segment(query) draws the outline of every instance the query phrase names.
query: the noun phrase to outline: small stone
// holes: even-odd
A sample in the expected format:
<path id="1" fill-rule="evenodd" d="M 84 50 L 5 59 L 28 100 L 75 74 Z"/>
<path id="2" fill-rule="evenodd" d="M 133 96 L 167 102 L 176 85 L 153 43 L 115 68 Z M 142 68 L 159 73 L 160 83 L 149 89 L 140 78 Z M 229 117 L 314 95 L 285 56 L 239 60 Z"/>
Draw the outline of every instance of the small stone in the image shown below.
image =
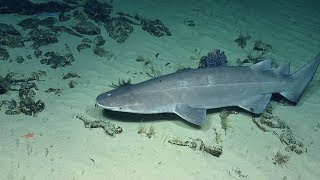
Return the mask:
<path id="1" fill-rule="evenodd" d="M 53 27 L 53 26 L 57 21 L 57 19 L 53 17 L 48 17 L 42 20 L 40 20 L 39 24 L 45 27 L 50 27 L 48 28 L 52 27 Z"/>
<path id="2" fill-rule="evenodd" d="M 75 26 L 73 28 L 78 32 L 85 35 L 96 35 L 100 34 L 100 28 L 95 25 L 94 24 L 90 22 L 83 21 L 79 23 Z"/>
<path id="3" fill-rule="evenodd" d="M 83 38 L 81 42 L 84 43 L 88 44 L 93 43 L 91 42 L 93 41 L 88 38 Z"/>
<path id="4" fill-rule="evenodd" d="M 60 36 L 56 33 L 51 31 L 52 30 L 37 29 L 33 29 L 29 34 L 29 35 L 34 42 L 32 45 L 32 47 L 37 49 L 38 48 L 45 45 L 51 44 L 58 43 L 58 38 L 56 37 Z"/>
<path id="5" fill-rule="evenodd" d="M 73 80 L 71 80 L 71 82 L 70 80 L 68 84 L 70 88 L 74 88 L 77 84 L 77 82 Z"/>
<path id="6" fill-rule="evenodd" d="M 32 59 L 32 56 L 30 54 L 26 56 L 28 58 L 26 59 L 30 59 L 28 60 Z"/>
<path id="7" fill-rule="evenodd" d="M 94 40 L 94 44 L 97 46 L 101 46 L 104 45 L 106 41 L 105 41 L 101 35 L 97 36 Z"/>
<path id="8" fill-rule="evenodd" d="M 130 35 L 133 31 L 133 26 L 126 21 L 121 18 L 112 18 L 109 22 L 105 24 L 105 27 L 108 32 L 110 37 L 114 39 L 119 43 L 121 43 L 125 42 L 126 39 L 129 38 Z"/>
<path id="9" fill-rule="evenodd" d="M 59 14 L 59 21 L 63 22 L 66 21 L 70 20 L 71 19 L 71 15 L 63 11 Z"/>
<path id="10" fill-rule="evenodd" d="M 0 60 L 8 60 L 10 57 L 8 51 L 5 49 L 0 47 Z"/>
<path id="11" fill-rule="evenodd" d="M 80 53 L 81 50 L 91 48 L 91 45 L 87 44 L 81 44 L 77 45 L 77 49 Z"/>
<path id="12" fill-rule="evenodd" d="M 22 56 L 18 56 L 17 58 L 16 56 L 16 62 L 19 63 L 23 63 L 25 61 L 23 57 Z"/>
<path id="13" fill-rule="evenodd" d="M 40 24 L 40 20 L 37 18 L 28 18 L 26 19 L 25 19 L 19 22 L 18 25 L 22 27 L 24 30 L 29 29 L 34 29 L 38 28 L 39 24 Z"/>
<path id="14" fill-rule="evenodd" d="M 19 36 L 21 35 L 19 31 L 15 29 L 12 25 L 9 25 L 4 23 L 0 23 L 0 35 L 1 33 L 6 34 L 15 35 Z"/>
<path id="15" fill-rule="evenodd" d="M 151 20 L 146 19 L 142 19 L 141 21 L 142 29 L 150 34 L 158 37 L 166 35 L 169 36 L 171 36 L 171 33 L 168 28 L 164 26 L 164 25 L 161 21 L 157 19 L 153 21 Z"/>
<path id="16" fill-rule="evenodd" d="M 38 49 L 35 49 L 34 54 L 36 58 L 38 58 L 42 55 L 42 51 Z"/>
<path id="17" fill-rule="evenodd" d="M 109 19 L 110 21 L 110 16 L 113 7 L 107 3 L 102 3 L 96 0 L 89 0 L 85 3 L 84 8 L 84 12 L 92 19 L 97 22 L 107 22 Z"/>
<path id="18" fill-rule="evenodd" d="M 109 60 L 112 56 L 111 53 L 102 48 L 97 46 L 97 47 L 94 48 L 94 53 L 99 56 L 102 57 L 108 57 Z"/>

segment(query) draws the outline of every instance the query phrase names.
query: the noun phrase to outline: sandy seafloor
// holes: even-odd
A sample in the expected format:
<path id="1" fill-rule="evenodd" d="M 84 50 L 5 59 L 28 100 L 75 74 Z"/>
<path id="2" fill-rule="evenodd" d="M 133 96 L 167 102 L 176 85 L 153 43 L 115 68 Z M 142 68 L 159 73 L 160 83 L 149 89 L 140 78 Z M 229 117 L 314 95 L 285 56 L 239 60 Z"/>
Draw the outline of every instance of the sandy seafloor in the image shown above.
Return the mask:
<path id="1" fill-rule="evenodd" d="M 107 35 L 105 28 L 101 27 L 101 35 L 107 40 L 103 48 L 114 54 L 112 58 L 97 57 L 90 48 L 79 52 L 75 49 L 82 39 L 63 33 L 59 38 L 59 43 L 40 47 L 44 51 L 54 50 L 58 52 L 66 52 L 64 44 L 68 44 L 76 61 L 71 66 L 54 69 L 41 63 L 33 54 L 33 50 L 28 43 L 22 48 L 8 49 L 12 60 L 0 61 L 0 75 L 4 76 L 10 72 L 20 73 L 26 76 L 38 70 L 47 71 L 47 76 L 37 83 L 36 100 L 40 99 L 46 103 L 45 110 L 35 117 L 22 114 L 16 115 L 6 115 L 4 107 L 0 114 L 0 179 L 60 179 L 216 179 L 318 179 L 320 175 L 320 73 L 319 69 L 299 103 L 295 106 L 272 101 L 274 115 L 286 123 L 291 130 L 294 137 L 304 144 L 303 153 L 299 154 L 285 150 L 286 145 L 280 141 L 276 133 L 263 131 L 257 127 L 249 113 L 243 112 L 228 116 L 228 129 L 223 131 L 218 110 L 207 113 L 207 123 L 201 128 L 194 127 L 176 116 L 171 117 L 159 115 L 153 116 L 128 116 L 119 114 L 121 118 L 108 118 L 101 109 L 94 106 L 96 95 L 111 89 L 110 84 L 117 83 L 119 78 L 126 80 L 130 78 L 132 83 L 137 83 L 151 78 L 145 73 L 151 70 L 135 60 L 139 57 L 148 58 L 158 75 L 164 75 L 184 67 L 197 67 L 200 57 L 215 49 L 221 49 L 226 53 L 230 65 L 235 65 L 237 58 L 245 59 L 247 55 L 253 52 L 252 47 L 256 39 L 272 45 L 272 51 L 266 55 L 281 65 L 290 62 L 293 72 L 313 58 L 320 50 L 320 19 L 319 2 L 309 0 L 305 1 L 292 0 L 288 1 L 255 1 L 251 0 L 235 1 L 199 1 L 195 0 L 179 1 L 164 0 L 160 1 L 139 0 L 135 1 L 115 0 L 112 4 L 115 12 L 121 11 L 153 19 L 159 19 L 170 29 L 172 36 L 155 37 L 137 27 L 125 43 L 118 43 Z M 206 144 L 222 146 L 222 155 L 218 157 L 187 147 L 173 145 L 167 142 L 171 139 L 189 140 L 199 138 Z M 110 137 L 101 129 L 86 129 L 83 122 L 74 116 L 79 114 L 91 120 L 101 120 L 108 121 L 123 128 L 123 133 Z M 16 23 L 28 17 L 15 14 L 0 16 L 0 21 L 10 24 L 22 32 L 21 28 Z M 78 82 L 75 88 L 68 88 L 68 81 L 62 80 L 62 76 L 70 72 L 77 73 L 82 77 L 74 80 Z M 249 34 L 251 38 L 243 50 L 233 41 L 241 34 Z M 274 158 L 277 151 L 290 157 L 284 165 L 274 164 Z M 138 133 L 139 127 L 152 127 L 156 134 L 150 138 Z M 6 94 L 0 96 L 0 100 L 11 99 L 18 99 L 18 93 L 13 90 Z M 14 61 L 16 55 L 25 57 L 30 54 L 34 57 L 20 64 Z M 51 87 L 63 89 L 61 96 L 44 91 Z M 190 27 L 185 24 L 185 20 L 193 20 L 196 26 Z M 72 26 L 78 21 L 70 20 L 62 24 Z M 29 139 L 23 136 L 29 133 L 34 134 Z M 219 137 L 218 145 L 216 141 L 216 132 Z M 92 39 L 96 36 L 85 36 Z"/>

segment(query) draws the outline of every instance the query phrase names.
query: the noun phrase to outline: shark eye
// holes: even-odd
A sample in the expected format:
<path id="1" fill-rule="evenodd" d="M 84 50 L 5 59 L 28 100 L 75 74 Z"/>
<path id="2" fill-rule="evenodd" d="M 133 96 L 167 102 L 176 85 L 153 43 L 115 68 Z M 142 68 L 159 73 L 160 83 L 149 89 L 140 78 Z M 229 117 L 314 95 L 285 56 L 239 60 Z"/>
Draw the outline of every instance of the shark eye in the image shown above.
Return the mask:
<path id="1" fill-rule="evenodd" d="M 124 108 L 123 106 L 119 106 L 119 108 L 120 110 Z"/>

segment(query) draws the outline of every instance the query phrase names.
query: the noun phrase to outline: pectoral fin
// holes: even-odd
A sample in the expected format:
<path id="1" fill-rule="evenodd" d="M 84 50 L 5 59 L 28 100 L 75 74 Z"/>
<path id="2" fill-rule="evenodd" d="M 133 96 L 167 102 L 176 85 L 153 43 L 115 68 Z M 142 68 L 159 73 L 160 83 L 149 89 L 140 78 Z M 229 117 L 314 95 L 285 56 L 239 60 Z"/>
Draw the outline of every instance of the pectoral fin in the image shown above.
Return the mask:
<path id="1" fill-rule="evenodd" d="M 187 121 L 193 124 L 200 125 L 200 126 L 205 124 L 206 118 L 206 109 L 200 108 L 193 108 L 186 105 L 180 104 L 176 106 L 174 113 L 176 114 Z"/>

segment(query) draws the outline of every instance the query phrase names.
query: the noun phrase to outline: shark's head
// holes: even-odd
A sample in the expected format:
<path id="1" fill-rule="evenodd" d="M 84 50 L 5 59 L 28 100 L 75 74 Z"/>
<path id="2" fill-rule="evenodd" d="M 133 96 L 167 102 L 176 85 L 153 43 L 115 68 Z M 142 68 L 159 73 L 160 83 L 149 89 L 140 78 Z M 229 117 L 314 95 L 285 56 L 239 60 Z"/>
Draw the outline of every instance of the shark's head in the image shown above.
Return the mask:
<path id="1" fill-rule="evenodd" d="M 110 91 L 100 94 L 96 99 L 96 104 L 101 107 L 109 110 L 116 111 L 124 112 L 139 113 L 143 112 L 146 109 L 145 106 L 144 98 L 139 98 L 136 92 L 137 91 L 132 90 L 132 85 L 128 85 L 126 86 L 120 87 Z"/>

